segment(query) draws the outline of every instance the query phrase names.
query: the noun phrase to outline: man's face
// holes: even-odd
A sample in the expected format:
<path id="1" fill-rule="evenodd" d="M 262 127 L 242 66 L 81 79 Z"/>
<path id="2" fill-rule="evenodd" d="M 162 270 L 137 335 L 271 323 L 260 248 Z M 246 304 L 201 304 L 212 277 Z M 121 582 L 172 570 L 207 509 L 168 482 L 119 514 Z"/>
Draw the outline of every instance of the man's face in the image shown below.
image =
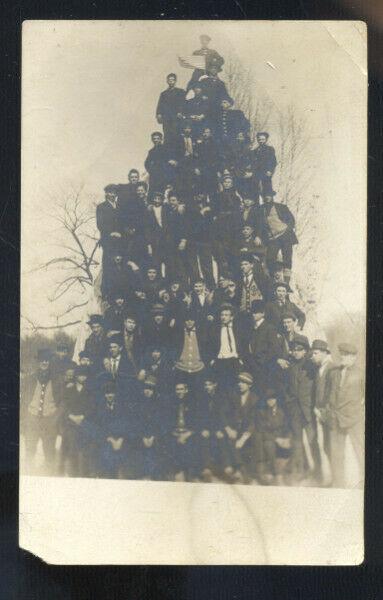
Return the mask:
<path id="1" fill-rule="evenodd" d="M 249 208 L 254 205 L 254 200 L 250 198 L 244 198 L 243 203 L 244 201 L 244 206 L 247 208 Z"/>
<path id="2" fill-rule="evenodd" d="M 250 385 L 247 383 L 243 381 L 238 381 L 237 385 L 239 389 L 240 393 L 245 393 L 249 391 L 250 389 Z"/>
<path id="3" fill-rule="evenodd" d="M 155 315 L 154 316 L 154 320 L 155 324 L 159 325 L 163 323 L 164 319 L 164 315 L 162 314 L 157 314 Z"/>
<path id="4" fill-rule="evenodd" d="M 80 360 L 80 366 L 87 367 L 91 366 L 90 365 L 90 359 L 87 357 L 82 357 Z"/>
<path id="5" fill-rule="evenodd" d="M 144 387 L 143 392 L 143 393 L 146 398 L 150 398 L 153 397 L 154 391 L 155 390 L 151 387 Z"/>
<path id="6" fill-rule="evenodd" d="M 287 291 L 285 287 L 281 286 L 276 288 L 276 297 L 278 301 L 285 301 L 287 295 Z"/>
<path id="7" fill-rule="evenodd" d="M 74 379 L 74 369 L 67 369 L 65 372 L 64 379 L 65 383 L 68 383 L 73 381 Z"/>
<path id="8" fill-rule="evenodd" d="M 121 347 L 119 344 L 111 342 L 109 346 L 110 352 L 111 357 L 114 358 L 119 356 L 121 352 Z"/>
<path id="9" fill-rule="evenodd" d="M 155 134 L 152 138 L 152 139 L 154 146 L 157 146 L 161 144 L 162 142 L 162 136 L 156 135 Z"/>
<path id="10" fill-rule="evenodd" d="M 112 404 L 114 402 L 115 398 L 115 393 L 113 392 L 109 392 L 105 394 L 105 398 L 107 402 L 107 403 Z"/>
<path id="11" fill-rule="evenodd" d="M 195 87 L 194 90 L 195 97 L 199 97 L 202 93 L 202 88 L 200 87 Z"/>
<path id="12" fill-rule="evenodd" d="M 245 238 L 250 238 L 252 235 L 253 231 L 251 227 L 249 226 L 245 226 L 242 231 Z"/>
<path id="13" fill-rule="evenodd" d="M 38 366 L 39 364 L 39 369 L 42 371 L 46 371 L 49 367 L 49 360 L 41 360 L 43 361 L 39 361 Z"/>
<path id="14" fill-rule="evenodd" d="M 221 105 L 222 109 L 224 110 L 228 110 L 230 107 L 230 102 L 229 102 L 226 100 L 222 100 Z"/>
<path id="15" fill-rule="evenodd" d="M 202 36 L 201 35 L 200 40 L 202 48 L 206 49 L 208 46 L 210 41 L 208 37 Z"/>
<path id="16" fill-rule="evenodd" d="M 130 318 L 128 318 L 124 320 L 125 330 L 128 332 L 132 332 L 134 331 L 136 326 L 136 322 L 132 319 Z"/>
<path id="17" fill-rule="evenodd" d="M 283 269 L 281 268 L 282 269 L 275 270 L 273 274 L 273 277 L 274 281 L 278 282 L 282 282 L 284 277 Z"/>
<path id="18" fill-rule="evenodd" d="M 133 172 L 129 173 L 128 178 L 130 183 L 135 184 L 139 181 L 139 174 L 135 171 L 131 171 Z"/>
<path id="19" fill-rule="evenodd" d="M 213 66 L 211 66 L 209 72 L 211 76 L 216 77 L 218 73 L 218 71 L 217 67 Z"/>
<path id="20" fill-rule="evenodd" d="M 170 296 L 168 291 L 164 291 L 161 296 L 161 300 L 165 303 L 168 303 L 170 300 Z"/>
<path id="21" fill-rule="evenodd" d="M 266 402 L 267 402 L 267 405 L 271 408 L 275 407 L 277 403 L 277 399 L 275 398 L 268 398 Z"/>
<path id="22" fill-rule="evenodd" d="M 312 352 L 312 354 L 311 359 L 314 364 L 318 366 L 321 366 L 325 359 L 327 355 L 327 353 L 321 350 L 315 349 Z"/>
<path id="23" fill-rule="evenodd" d="M 254 323 L 257 323 L 263 319 L 264 319 L 265 313 L 263 312 L 254 312 L 256 313 L 252 313 L 252 318 Z"/>
<path id="24" fill-rule="evenodd" d="M 176 282 L 173 282 L 170 287 L 172 292 L 175 293 L 179 291 L 180 287 L 180 283 Z"/>
<path id="25" fill-rule="evenodd" d="M 187 384 L 177 384 L 175 387 L 175 393 L 177 398 L 181 400 L 184 399 L 187 394 L 188 389 L 186 385 Z"/>
<path id="26" fill-rule="evenodd" d="M 111 192 L 107 192 L 106 194 L 105 192 L 105 199 L 110 202 L 114 202 L 116 200 L 117 196 L 115 193 Z"/>
<path id="27" fill-rule="evenodd" d="M 294 347 L 292 351 L 292 355 L 294 360 L 297 361 L 299 361 L 305 358 L 307 352 L 306 351 L 304 348 L 296 347 Z"/>
<path id="28" fill-rule="evenodd" d="M 204 388 L 205 392 L 209 394 L 213 394 L 215 391 L 217 387 L 217 383 L 209 380 L 208 380 L 204 382 Z"/>
<path id="29" fill-rule="evenodd" d="M 267 141 L 267 137 L 263 135 L 259 135 L 261 136 L 257 136 L 257 141 L 260 146 L 263 145 L 265 145 Z"/>
<path id="30" fill-rule="evenodd" d="M 244 142 L 245 140 L 245 136 L 244 132 L 238 132 L 237 136 L 236 137 L 237 141 L 240 142 Z"/>
<path id="31" fill-rule="evenodd" d="M 236 284 L 234 282 L 230 282 L 227 286 L 227 288 L 226 289 L 228 294 L 232 296 L 233 295 L 235 294 L 236 288 Z"/>
<path id="32" fill-rule="evenodd" d="M 118 265 L 122 264 L 122 256 L 120 255 L 115 255 L 113 259 L 115 264 Z"/>
<path id="33" fill-rule="evenodd" d="M 354 365 L 356 361 L 356 355 L 352 354 L 341 354 L 340 357 L 340 362 L 341 366 L 346 367 L 350 367 Z"/>
<path id="34" fill-rule="evenodd" d="M 201 294 L 204 292 L 205 288 L 204 284 L 201 282 L 196 282 L 193 287 L 196 294 Z"/>
<path id="35" fill-rule="evenodd" d="M 171 76 L 167 78 L 167 81 L 169 88 L 173 88 L 175 86 L 176 82 L 176 78 L 173 76 Z"/>
<path id="36" fill-rule="evenodd" d="M 116 298 L 115 301 L 116 306 L 119 308 L 121 308 L 123 306 L 124 302 L 124 298 Z"/>
<path id="37" fill-rule="evenodd" d="M 177 210 L 179 205 L 178 198 L 175 196 L 173 195 L 169 197 L 169 203 L 170 207 L 174 210 Z"/>
<path id="38" fill-rule="evenodd" d="M 232 179 L 229 178 L 225 178 L 223 181 L 223 188 L 226 190 L 231 189 L 233 187 L 233 183 Z"/>
<path id="39" fill-rule="evenodd" d="M 161 206 L 163 202 L 163 197 L 160 195 L 155 195 L 153 198 L 153 204 L 156 206 Z"/>
<path id="40" fill-rule="evenodd" d="M 246 260 L 242 260 L 240 264 L 240 268 L 243 274 L 249 274 L 252 269 L 252 263 Z"/>
<path id="41" fill-rule="evenodd" d="M 97 336 L 101 334 L 102 332 L 102 327 L 100 323 L 95 323 L 91 325 L 92 334 L 93 333 Z"/>
<path id="42" fill-rule="evenodd" d="M 80 374 L 82 375 L 77 375 L 76 380 L 80 385 L 84 385 L 86 383 L 87 379 L 87 375 L 85 374 Z"/>
<path id="43" fill-rule="evenodd" d="M 138 197 L 141 199 L 144 199 L 146 196 L 146 190 L 144 186 L 140 185 L 137 188 L 136 192 Z"/>
<path id="44" fill-rule="evenodd" d="M 220 316 L 221 324 L 225 325 L 226 324 L 230 323 L 232 320 L 233 316 L 230 310 L 222 310 Z"/>
<path id="45" fill-rule="evenodd" d="M 151 353 L 152 360 L 155 362 L 158 362 L 160 360 L 161 356 L 161 352 L 157 350 L 156 350 Z"/>
<path id="46" fill-rule="evenodd" d="M 291 318 L 286 318 L 284 319 L 283 320 L 283 328 L 285 332 L 289 333 L 294 332 L 295 326 L 295 321 Z"/>
<path id="47" fill-rule="evenodd" d="M 212 134 L 210 129 L 209 128 L 205 128 L 203 131 L 202 135 L 203 139 L 207 140 L 208 139 L 210 138 Z"/>
<path id="48" fill-rule="evenodd" d="M 188 319 L 185 321 L 185 325 L 188 330 L 190 330 L 194 327 L 195 323 L 196 322 L 192 319 Z"/>
<path id="49" fill-rule="evenodd" d="M 147 276 L 150 281 L 154 281 L 157 275 L 157 273 L 156 269 L 149 269 L 147 272 Z"/>

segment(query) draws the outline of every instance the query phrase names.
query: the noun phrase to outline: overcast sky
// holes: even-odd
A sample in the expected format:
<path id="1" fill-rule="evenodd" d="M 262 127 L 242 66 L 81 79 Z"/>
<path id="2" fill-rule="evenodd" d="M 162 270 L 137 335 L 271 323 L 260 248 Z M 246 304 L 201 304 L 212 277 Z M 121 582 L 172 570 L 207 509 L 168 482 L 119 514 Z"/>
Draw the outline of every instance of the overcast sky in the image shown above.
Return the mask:
<path id="1" fill-rule="evenodd" d="M 294 104 L 298 114 L 306 115 L 311 137 L 309 152 L 316 168 L 315 191 L 319 196 L 323 218 L 323 241 L 320 258 L 329 259 L 330 264 L 320 311 L 325 320 L 341 307 L 348 311 L 363 310 L 365 290 L 366 196 L 366 118 L 367 70 L 365 62 L 366 46 L 364 25 L 358 22 L 251 22 L 145 21 L 141 22 L 113 21 L 38 21 L 25 23 L 23 44 L 22 169 L 22 272 L 27 272 L 35 265 L 54 254 L 55 235 L 46 213 L 50 208 L 49 194 L 61 187 L 81 182 L 102 201 L 102 188 L 108 183 L 125 181 L 129 168 L 138 167 L 141 171 L 150 142 L 150 132 L 158 128 L 154 116 L 156 103 L 168 72 L 177 71 L 180 86 L 185 85 L 191 74 L 177 65 L 177 55 L 188 55 L 199 46 L 198 35 L 207 32 L 212 38 L 211 46 L 226 57 L 233 53 L 254 73 L 255 89 L 267 94 L 282 113 L 287 105 Z M 46 273 L 23 276 L 22 291 L 22 312 L 41 324 L 49 324 L 54 309 L 47 299 L 52 288 L 52 276 Z"/>

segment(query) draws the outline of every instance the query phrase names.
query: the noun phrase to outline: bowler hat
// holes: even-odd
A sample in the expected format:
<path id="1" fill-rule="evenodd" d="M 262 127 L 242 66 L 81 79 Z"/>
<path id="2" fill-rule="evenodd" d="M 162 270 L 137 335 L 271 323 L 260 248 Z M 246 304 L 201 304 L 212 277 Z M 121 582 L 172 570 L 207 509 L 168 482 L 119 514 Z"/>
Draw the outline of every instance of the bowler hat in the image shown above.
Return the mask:
<path id="1" fill-rule="evenodd" d="M 282 321 L 286 319 L 293 319 L 295 322 L 297 319 L 297 318 L 295 314 L 291 311 L 286 311 L 282 316 Z"/>
<path id="2" fill-rule="evenodd" d="M 251 385 L 253 384 L 253 378 L 251 374 L 247 372 L 240 372 L 237 377 L 238 381 L 241 381 Z"/>
<path id="3" fill-rule="evenodd" d="M 252 263 L 254 263 L 254 257 L 251 253 L 247 252 L 241 252 L 240 257 L 240 262 L 246 261 Z"/>
<path id="4" fill-rule="evenodd" d="M 265 308 L 266 306 L 264 301 L 262 300 L 254 300 L 251 305 L 251 311 L 253 314 L 257 313 L 261 313 L 265 312 Z"/>
<path id="5" fill-rule="evenodd" d="M 326 352 L 330 354 L 330 351 L 327 342 L 323 340 L 321 340 L 317 339 L 313 341 L 312 346 L 312 350 L 318 350 Z"/>
<path id="6" fill-rule="evenodd" d="M 38 349 L 37 353 L 36 358 L 38 362 L 47 361 L 49 361 L 51 358 L 51 353 L 50 349 L 46 348 L 42 348 L 44 349 Z"/>
<path id="7" fill-rule="evenodd" d="M 123 339 L 121 335 L 119 334 L 114 334 L 108 338 L 108 345 L 113 344 L 111 343 L 120 345 L 118 346 L 123 346 Z"/>
<path id="8" fill-rule="evenodd" d="M 285 291 L 289 291 L 289 287 L 288 283 L 287 283 L 283 281 L 276 281 L 273 286 L 275 292 L 276 290 L 276 289 L 280 287 L 283 287 L 287 290 Z"/>
<path id="9" fill-rule="evenodd" d="M 93 314 L 89 316 L 89 319 L 87 323 L 90 326 L 96 324 L 104 325 L 103 324 L 103 319 L 102 315 L 98 314 Z"/>
<path id="10" fill-rule="evenodd" d="M 358 352 L 357 347 L 350 343 L 341 343 L 338 345 L 338 349 L 341 354 L 345 354 L 356 355 Z"/>

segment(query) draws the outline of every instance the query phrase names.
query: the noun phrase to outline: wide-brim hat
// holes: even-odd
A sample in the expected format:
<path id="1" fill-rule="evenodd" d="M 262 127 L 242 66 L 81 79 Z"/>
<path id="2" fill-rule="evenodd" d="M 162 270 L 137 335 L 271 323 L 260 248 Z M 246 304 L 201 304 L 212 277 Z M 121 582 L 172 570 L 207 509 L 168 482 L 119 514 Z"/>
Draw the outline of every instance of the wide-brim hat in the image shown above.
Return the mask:
<path id="1" fill-rule="evenodd" d="M 308 350 L 310 349 L 310 345 L 309 341 L 307 337 L 302 335 L 297 335 L 293 341 L 290 344 L 292 348 L 293 349 L 298 347 L 302 347 L 303 349 Z"/>

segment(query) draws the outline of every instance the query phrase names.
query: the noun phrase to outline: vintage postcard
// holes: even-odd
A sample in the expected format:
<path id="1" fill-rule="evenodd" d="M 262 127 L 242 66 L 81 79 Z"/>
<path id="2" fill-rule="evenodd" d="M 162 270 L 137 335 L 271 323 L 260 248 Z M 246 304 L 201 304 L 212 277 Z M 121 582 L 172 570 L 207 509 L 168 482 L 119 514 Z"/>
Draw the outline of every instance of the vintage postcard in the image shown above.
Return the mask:
<path id="1" fill-rule="evenodd" d="M 364 22 L 347 21 L 25 21 L 23 28 L 22 108 L 22 246 L 20 449 L 20 546 L 53 564 L 206 564 L 353 565 L 364 561 L 363 531 L 366 279 L 367 34 Z"/>

